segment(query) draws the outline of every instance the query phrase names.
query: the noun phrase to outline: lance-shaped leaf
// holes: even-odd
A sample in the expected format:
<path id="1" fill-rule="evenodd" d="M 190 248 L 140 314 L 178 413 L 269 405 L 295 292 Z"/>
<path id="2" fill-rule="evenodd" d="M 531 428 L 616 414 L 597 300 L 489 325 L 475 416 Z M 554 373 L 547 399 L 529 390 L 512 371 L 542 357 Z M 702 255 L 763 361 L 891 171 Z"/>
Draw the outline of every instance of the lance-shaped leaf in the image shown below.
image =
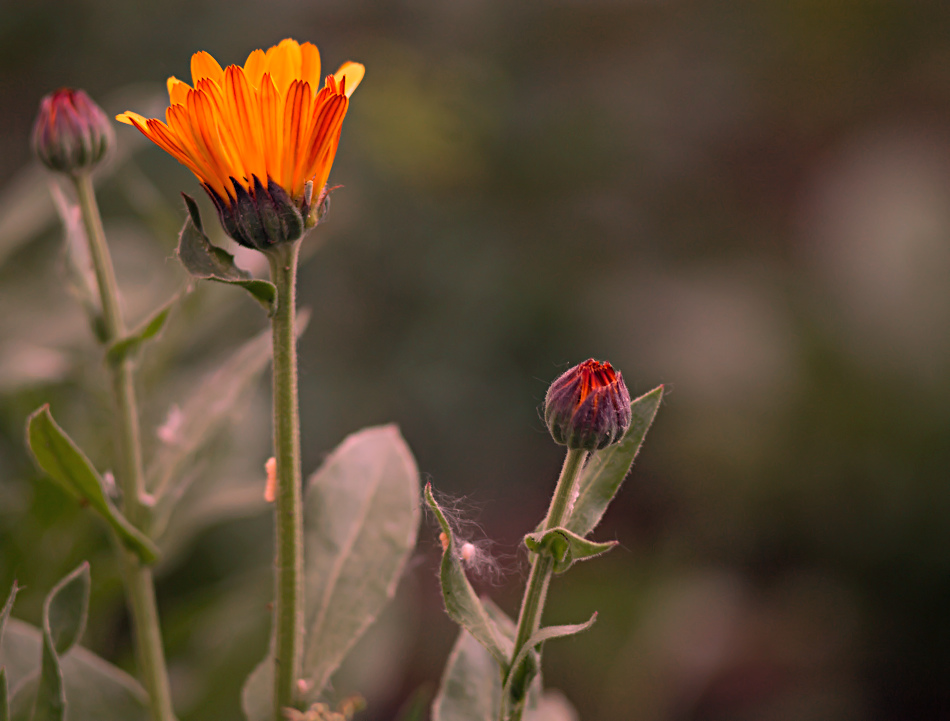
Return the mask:
<path id="1" fill-rule="evenodd" d="M 617 545 L 616 541 L 600 543 L 594 542 L 581 537 L 563 528 L 558 527 L 545 532 L 538 532 L 526 535 L 523 540 L 527 548 L 534 553 L 546 553 L 554 559 L 554 573 L 564 573 L 574 562 L 588 559 L 602 554 L 610 550 Z"/>
<path id="2" fill-rule="evenodd" d="M 32 717 L 33 721 L 62 721 L 66 711 L 66 695 L 63 674 L 60 664 L 60 657 L 70 650 L 78 640 L 84 630 L 88 608 L 90 582 L 89 565 L 85 562 L 59 582 L 50 592 L 45 600 L 43 612 L 43 647 L 40 677 Z"/>
<path id="3" fill-rule="evenodd" d="M 596 527 L 630 469 L 655 416 L 663 394 L 663 385 L 634 400 L 631 405 L 632 417 L 631 424 L 621 441 L 602 450 L 593 452 L 581 473 L 578 485 L 578 493 L 565 528 L 580 537 L 586 536 Z"/>
<path id="4" fill-rule="evenodd" d="M 390 425 L 365 429 L 346 438 L 308 480 L 304 504 L 306 601 L 303 676 L 308 684 L 308 699 L 316 699 L 348 652 L 393 596 L 402 571 L 415 543 L 419 520 L 419 474 L 414 458 L 395 426 Z M 272 716 L 273 648 L 255 669 L 242 688 L 242 706 L 248 721 L 264 721 Z"/>
<path id="5" fill-rule="evenodd" d="M 487 614 L 485 609 L 468 580 L 455 549 L 457 541 L 443 512 L 434 498 L 430 483 L 425 486 L 425 499 L 435 516 L 447 540 L 440 568 L 440 580 L 446 611 L 451 619 L 469 631 L 493 656 L 503 671 L 507 671 L 511 643 L 506 644 Z"/>
<path id="6" fill-rule="evenodd" d="M 153 563 L 159 558 L 158 550 L 151 540 L 125 518 L 106 496 L 102 479 L 86 456 L 55 422 L 50 414 L 48 405 L 44 405 L 29 417 L 27 425 L 27 438 L 28 444 L 39 466 L 59 485 L 68 492 L 88 504 L 108 522 L 125 546 L 137 554 L 144 563 Z"/>
<path id="7" fill-rule="evenodd" d="M 512 661 L 511 668 L 515 670 L 527 659 L 529 654 L 533 653 L 538 646 L 551 639 L 573 635 L 589 629 L 597 619 L 596 611 L 586 623 L 544 627 L 532 634 Z M 504 704 L 518 703 L 517 699 L 511 699 L 512 683 L 517 674 L 513 671 L 508 676 L 503 689 L 502 699 Z"/>
<path id="8" fill-rule="evenodd" d="M 75 646 L 59 659 L 64 684 L 67 707 L 65 721 L 148 721 L 147 696 L 143 688 L 129 675 L 81 646 Z M 0 667 L 5 665 L 10 699 L 11 721 L 29 721 L 39 688 L 44 639 L 43 633 L 35 626 L 10 618 L 3 642 L 0 646 Z"/>
<path id="9" fill-rule="evenodd" d="M 419 475 L 415 460 L 395 425 L 367 428 L 346 438 L 309 479 L 304 500 L 306 631 L 303 670 L 311 685 L 311 699 L 320 693 L 349 650 L 393 597 L 407 559 L 415 545 L 420 517 L 419 496 Z"/>
<path id="10" fill-rule="evenodd" d="M 207 442 L 211 436 L 229 420 L 241 399 L 270 363 L 272 349 L 271 330 L 266 330 L 245 343 L 226 361 L 201 380 L 193 394 L 175 412 L 174 426 L 167 429 L 167 436 L 153 458 L 146 472 L 146 485 L 156 497 L 158 505 L 153 523 L 155 535 L 161 535 L 176 502 L 187 488 L 185 466 Z M 301 309 L 297 317 L 296 330 L 298 337 L 307 328 L 309 312 Z"/>
<path id="11" fill-rule="evenodd" d="M 203 231 L 197 204 L 194 199 L 183 193 L 189 215 L 181 231 L 177 254 L 185 269 L 194 277 L 243 287 L 271 314 L 274 310 L 276 298 L 276 287 L 268 281 L 254 278 L 247 272 L 235 266 L 233 255 L 211 243 Z"/>
<path id="12" fill-rule="evenodd" d="M 127 357 L 137 352 L 145 342 L 156 337 L 163 328 L 174 305 L 178 302 L 180 295 L 176 294 L 142 322 L 138 327 L 122 338 L 111 344 L 106 353 L 106 360 L 113 365 L 118 365 Z"/>

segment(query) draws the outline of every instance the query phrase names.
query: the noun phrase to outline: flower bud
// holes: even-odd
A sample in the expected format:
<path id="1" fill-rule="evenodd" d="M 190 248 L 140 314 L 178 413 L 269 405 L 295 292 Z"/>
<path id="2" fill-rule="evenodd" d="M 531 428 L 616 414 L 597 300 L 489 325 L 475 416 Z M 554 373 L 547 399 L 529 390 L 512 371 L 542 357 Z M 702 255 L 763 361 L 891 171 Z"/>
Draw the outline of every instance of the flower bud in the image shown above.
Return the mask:
<path id="1" fill-rule="evenodd" d="M 63 88 L 43 97 L 33 130 L 32 145 L 35 153 L 48 168 L 57 172 L 74 173 L 92 169 L 114 144 L 114 132 L 109 120 L 101 108 L 97 105 L 81 90 Z"/>
<path id="2" fill-rule="evenodd" d="M 609 362 L 600 363 L 592 358 L 566 371 L 551 384 L 545 399 L 545 421 L 555 441 L 572 449 L 594 450 L 601 449 L 620 440 L 631 423 L 631 400 L 621 374 L 613 369 Z"/>

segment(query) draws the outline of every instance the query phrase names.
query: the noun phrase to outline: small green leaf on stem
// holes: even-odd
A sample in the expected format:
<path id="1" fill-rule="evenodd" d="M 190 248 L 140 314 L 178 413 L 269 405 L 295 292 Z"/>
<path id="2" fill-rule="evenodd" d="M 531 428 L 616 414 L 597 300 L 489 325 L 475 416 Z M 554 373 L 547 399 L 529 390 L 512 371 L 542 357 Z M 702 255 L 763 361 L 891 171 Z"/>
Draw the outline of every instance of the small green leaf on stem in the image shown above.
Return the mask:
<path id="1" fill-rule="evenodd" d="M 154 338 L 161 332 L 174 304 L 179 300 L 180 295 L 176 294 L 145 320 L 134 330 L 122 338 L 111 344 L 106 354 L 107 361 L 113 365 L 118 365 L 127 357 L 137 352 L 145 342 Z"/>
<path id="2" fill-rule="evenodd" d="M 90 573 L 88 561 L 84 563 L 64 578 L 51 590 L 46 599 L 44 607 L 44 631 L 51 639 L 57 655 L 62 656 L 76 643 L 83 632 L 87 615 L 90 589 Z"/>
<path id="3" fill-rule="evenodd" d="M 545 642 L 554 638 L 564 637 L 577 634 L 590 628 L 596 620 L 597 616 L 596 611 L 587 622 L 580 624 L 574 624 L 544 627 L 532 634 L 513 660 L 511 667 L 517 669 L 522 662 L 526 659 L 529 653 L 534 651 L 537 647 Z M 510 697 L 511 688 L 510 687 L 515 674 L 510 674 L 504 688 L 504 697 Z"/>
<path id="4" fill-rule="evenodd" d="M 440 579 L 446 611 L 451 619 L 469 631 L 491 654 L 505 673 L 508 669 L 508 657 L 511 651 L 511 644 L 504 644 L 468 579 L 455 550 L 456 541 L 446 517 L 433 496 L 431 484 L 425 486 L 425 499 L 435 516 L 447 540 L 441 564 Z"/>
<path id="5" fill-rule="evenodd" d="M 265 280 L 255 279 L 248 273 L 235 265 L 233 255 L 219 247 L 215 246 L 203 232 L 198 208 L 193 198 L 183 194 L 190 215 L 185 222 L 180 235 L 177 254 L 185 269 L 195 278 L 215 281 L 240 286 L 247 290 L 265 309 L 269 315 L 273 313 L 276 301 L 276 289 L 273 283 Z"/>
<path id="6" fill-rule="evenodd" d="M 567 522 L 563 524 L 565 528 L 580 537 L 587 536 L 599 523 L 607 507 L 618 491 L 622 482 L 630 470 L 646 434 L 654 419 L 664 391 L 663 385 L 634 400 L 631 405 L 632 419 L 629 428 L 620 442 L 598 451 L 593 452 L 580 474 L 577 496 Z"/>
<path id="7" fill-rule="evenodd" d="M 43 612 L 43 645 L 41 669 L 37 693 L 32 716 L 33 721 L 63 721 L 66 709 L 66 694 L 63 674 L 60 663 L 60 656 L 66 653 L 78 640 L 85 626 L 88 607 L 90 581 L 89 564 L 85 562 L 55 586 L 46 597 Z"/>
<path id="8" fill-rule="evenodd" d="M 136 528 L 118 511 L 105 494 L 103 487 L 103 481 L 86 456 L 55 422 L 50 414 L 48 405 L 44 405 L 29 417 L 27 425 L 27 442 L 38 464 L 55 482 L 72 495 L 87 503 L 107 521 L 125 545 L 139 556 L 143 563 L 154 563 L 160 554 L 152 541 Z"/>
<path id="9" fill-rule="evenodd" d="M 6 622 L 9 617 L 13 607 L 17 593 L 20 590 L 15 580 L 9 594 L 0 612 L 0 646 L 2 646 L 3 634 Z"/>
<path id="10" fill-rule="evenodd" d="M 546 553 L 554 559 L 554 572 L 559 574 L 565 572 L 575 562 L 589 559 L 607 552 L 619 544 L 615 541 L 598 543 L 583 538 L 562 527 L 558 527 L 545 532 L 538 532 L 526 535 L 523 540 L 527 548 L 534 553 Z"/>
<path id="11" fill-rule="evenodd" d="M 439 692 L 432 705 L 432 721 L 497 721 L 501 700 L 502 685 L 500 668 L 491 655 L 466 629 L 460 627 L 458 638 L 449 656 L 442 679 Z"/>

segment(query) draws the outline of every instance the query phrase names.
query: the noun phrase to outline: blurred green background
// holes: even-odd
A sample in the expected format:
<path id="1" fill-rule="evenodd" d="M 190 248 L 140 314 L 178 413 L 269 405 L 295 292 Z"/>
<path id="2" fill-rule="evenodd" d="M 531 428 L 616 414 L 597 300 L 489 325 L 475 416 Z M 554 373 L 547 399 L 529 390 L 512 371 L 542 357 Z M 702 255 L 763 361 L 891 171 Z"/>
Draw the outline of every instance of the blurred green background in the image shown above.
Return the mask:
<path id="1" fill-rule="evenodd" d="M 22 447 L 25 415 L 45 401 L 101 467 L 108 467 L 109 396 L 98 350 L 64 281 L 60 228 L 43 174 L 31 161 L 27 137 L 41 95 L 63 86 L 83 87 L 110 112 L 161 113 L 166 76 L 189 77 L 189 55 L 202 48 L 226 65 L 289 36 L 318 44 L 328 73 L 348 58 L 366 63 L 368 76 L 354 96 L 330 184 L 341 184 L 327 222 L 309 239 L 298 295 L 314 314 L 300 348 L 305 473 L 348 433 L 371 423 L 398 422 L 427 480 L 461 501 L 477 539 L 489 539 L 505 573 L 478 585 L 514 614 L 527 570 L 519 540 L 543 515 L 562 458 L 537 414 L 549 380 L 592 355 L 621 369 L 634 396 L 664 382 L 668 394 L 630 480 L 595 535 L 622 545 L 553 584 L 547 620 L 577 623 L 599 609 L 599 622 L 583 636 L 548 644 L 545 682 L 564 691 L 586 720 L 950 719 L 950 4 L 943 2 L 680 2 L 452 0 L 327 1 L 39 0 L 0 8 L 0 586 L 26 584 L 14 614 L 36 623 L 45 591 L 83 558 L 92 561 L 93 599 L 85 645 L 131 669 L 132 655 L 122 595 L 107 533 L 37 472 Z M 265 650 L 271 555 L 269 513 L 259 496 L 269 444 L 268 391 L 264 381 L 208 452 L 158 578 L 174 690 L 182 720 L 239 719 L 238 688 Z M 193 175 L 118 123 L 119 155 L 99 179 L 100 198 L 130 320 L 139 319 L 184 282 L 171 253 L 185 212 L 178 193 L 201 194 Z M 429 521 L 395 603 L 336 679 L 337 692 L 367 695 L 366 721 L 388 719 L 434 690 L 456 630 L 443 614 L 435 573 L 439 548 Z M 141 388 L 146 426 L 154 429 L 200 378 L 267 322 L 253 302 L 231 287 L 202 287 L 188 297 L 144 362 Z"/>

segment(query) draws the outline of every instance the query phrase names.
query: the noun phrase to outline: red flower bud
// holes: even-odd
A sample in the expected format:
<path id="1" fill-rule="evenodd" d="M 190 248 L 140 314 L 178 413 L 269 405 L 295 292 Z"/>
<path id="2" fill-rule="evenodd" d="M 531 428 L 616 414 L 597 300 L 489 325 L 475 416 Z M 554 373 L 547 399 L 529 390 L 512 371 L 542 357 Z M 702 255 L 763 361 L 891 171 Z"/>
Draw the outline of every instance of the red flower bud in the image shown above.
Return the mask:
<path id="1" fill-rule="evenodd" d="M 43 97 L 33 130 L 32 143 L 34 151 L 41 161 L 53 171 L 72 173 L 93 168 L 114 144 L 114 131 L 105 113 L 81 90 L 63 88 Z"/>
<path id="2" fill-rule="evenodd" d="M 600 363 L 592 358 L 566 371 L 551 384 L 545 399 L 545 421 L 555 441 L 572 449 L 582 449 L 590 451 L 603 448 L 620 440 L 631 423 L 631 400 L 621 374 L 613 369 L 609 362 Z"/>

